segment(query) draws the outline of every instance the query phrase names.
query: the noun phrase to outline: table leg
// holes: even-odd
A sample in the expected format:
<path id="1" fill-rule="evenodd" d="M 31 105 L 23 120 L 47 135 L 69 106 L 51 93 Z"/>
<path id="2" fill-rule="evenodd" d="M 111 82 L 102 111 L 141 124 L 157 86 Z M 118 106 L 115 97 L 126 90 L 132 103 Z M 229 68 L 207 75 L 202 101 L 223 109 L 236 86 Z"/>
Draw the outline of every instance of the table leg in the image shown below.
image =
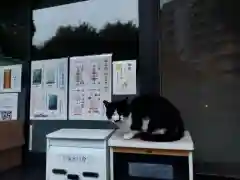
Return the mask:
<path id="1" fill-rule="evenodd" d="M 113 155 L 114 151 L 113 153 L 113 148 L 110 148 L 110 180 L 114 180 L 114 160 Z"/>
<path id="2" fill-rule="evenodd" d="M 193 154 L 194 153 L 190 152 L 188 157 L 189 171 L 189 180 L 193 180 L 194 176 L 193 171 Z"/>

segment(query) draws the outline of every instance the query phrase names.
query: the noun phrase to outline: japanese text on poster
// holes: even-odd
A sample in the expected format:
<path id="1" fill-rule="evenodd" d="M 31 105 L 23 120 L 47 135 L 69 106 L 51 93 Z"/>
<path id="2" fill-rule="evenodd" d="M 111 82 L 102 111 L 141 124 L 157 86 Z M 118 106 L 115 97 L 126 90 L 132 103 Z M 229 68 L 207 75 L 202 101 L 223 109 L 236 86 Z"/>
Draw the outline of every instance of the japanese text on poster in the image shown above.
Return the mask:
<path id="1" fill-rule="evenodd" d="M 83 56 L 81 57 L 72 57 L 70 60 L 70 71 L 69 94 L 69 120 L 106 120 L 105 112 L 105 108 L 103 104 L 103 100 L 111 101 L 111 67 L 112 55 L 108 54 L 106 55 Z"/>

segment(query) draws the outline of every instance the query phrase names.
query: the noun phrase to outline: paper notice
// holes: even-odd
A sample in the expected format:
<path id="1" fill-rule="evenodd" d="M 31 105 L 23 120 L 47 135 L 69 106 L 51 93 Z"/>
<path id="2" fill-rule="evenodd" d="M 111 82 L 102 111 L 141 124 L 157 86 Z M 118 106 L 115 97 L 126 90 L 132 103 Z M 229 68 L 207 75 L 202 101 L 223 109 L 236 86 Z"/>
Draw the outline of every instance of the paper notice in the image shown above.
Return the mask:
<path id="1" fill-rule="evenodd" d="M 69 120 L 106 120 L 105 109 L 103 105 L 103 100 L 111 101 L 111 67 L 112 55 L 95 55 L 93 56 L 72 57 L 70 60 L 70 71 L 69 94 Z"/>
<path id="2" fill-rule="evenodd" d="M 123 61 L 119 61 L 113 62 L 113 94 L 118 95 L 131 95 L 136 94 L 136 60 L 127 60 Z"/>
<path id="3" fill-rule="evenodd" d="M 61 59 L 46 60 L 38 61 L 32 61 L 31 82 L 31 102 L 30 119 L 35 120 L 67 120 L 67 100 L 68 68 L 68 62 L 66 57 Z"/>
<path id="4" fill-rule="evenodd" d="M 18 93 L 3 93 L 1 94 L 0 95 L 0 121 L 9 120 L 17 120 L 18 101 Z"/>

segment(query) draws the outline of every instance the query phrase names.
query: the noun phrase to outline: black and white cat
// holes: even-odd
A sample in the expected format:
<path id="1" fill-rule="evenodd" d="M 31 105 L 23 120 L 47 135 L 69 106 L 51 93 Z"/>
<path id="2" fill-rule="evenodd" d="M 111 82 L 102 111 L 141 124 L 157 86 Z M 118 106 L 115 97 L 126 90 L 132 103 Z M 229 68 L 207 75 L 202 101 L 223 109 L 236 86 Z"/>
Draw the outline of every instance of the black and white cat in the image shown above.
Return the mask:
<path id="1" fill-rule="evenodd" d="M 167 142 L 176 141 L 181 139 L 184 135 L 184 124 L 179 111 L 174 105 L 165 98 L 159 95 L 143 95 L 134 98 L 130 104 L 127 98 L 121 101 L 112 102 L 104 101 L 103 102 L 106 108 L 106 114 L 107 118 L 116 124 L 120 129 L 129 127 L 128 133 L 124 134 L 124 139 L 130 139 L 135 137 L 146 141 Z"/>

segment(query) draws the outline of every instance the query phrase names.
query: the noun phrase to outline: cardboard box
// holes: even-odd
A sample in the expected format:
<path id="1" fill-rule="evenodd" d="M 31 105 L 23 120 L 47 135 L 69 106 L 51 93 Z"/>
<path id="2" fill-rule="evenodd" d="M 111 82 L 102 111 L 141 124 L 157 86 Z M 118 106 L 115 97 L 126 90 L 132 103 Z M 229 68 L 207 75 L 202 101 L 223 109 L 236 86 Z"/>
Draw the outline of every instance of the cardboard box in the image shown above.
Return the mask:
<path id="1" fill-rule="evenodd" d="M 24 130 L 23 132 L 24 127 L 22 122 L 16 121 L 3 121 L 1 122 L 0 123 L 0 172 L 4 171 L 17 166 L 21 165 L 22 161 L 22 147 L 25 143 L 24 138 Z"/>

